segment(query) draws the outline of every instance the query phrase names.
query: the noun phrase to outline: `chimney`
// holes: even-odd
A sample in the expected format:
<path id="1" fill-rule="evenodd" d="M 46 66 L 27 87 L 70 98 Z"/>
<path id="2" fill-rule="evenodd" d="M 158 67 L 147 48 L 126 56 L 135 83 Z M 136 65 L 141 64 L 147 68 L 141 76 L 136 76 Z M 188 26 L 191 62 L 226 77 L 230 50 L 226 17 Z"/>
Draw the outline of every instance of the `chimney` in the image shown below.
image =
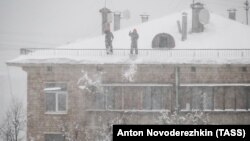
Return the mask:
<path id="1" fill-rule="evenodd" d="M 195 33 L 199 33 L 204 31 L 204 25 L 200 23 L 199 19 L 199 15 L 200 11 L 204 9 L 204 5 L 201 3 L 198 2 L 196 3 L 191 4 L 192 12 L 192 32 Z"/>
<path id="2" fill-rule="evenodd" d="M 229 19 L 234 20 L 236 20 L 236 11 L 238 10 L 234 9 L 228 9 L 229 15 Z"/>
<path id="3" fill-rule="evenodd" d="M 111 10 L 105 7 L 99 10 L 101 11 L 99 11 L 102 15 L 102 33 L 103 35 L 106 30 L 110 30 L 110 26 L 109 15 L 111 12 Z"/>
<path id="4" fill-rule="evenodd" d="M 149 19 L 149 15 L 145 14 L 140 15 L 141 17 L 142 23 L 144 23 L 148 21 Z"/>
<path id="5" fill-rule="evenodd" d="M 182 37 L 182 41 L 185 41 L 187 38 L 187 13 L 184 12 L 182 15 L 182 31 L 181 29 Z"/>
<path id="6" fill-rule="evenodd" d="M 120 30 L 121 14 L 121 12 L 115 12 L 114 15 L 114 31 Z"/>

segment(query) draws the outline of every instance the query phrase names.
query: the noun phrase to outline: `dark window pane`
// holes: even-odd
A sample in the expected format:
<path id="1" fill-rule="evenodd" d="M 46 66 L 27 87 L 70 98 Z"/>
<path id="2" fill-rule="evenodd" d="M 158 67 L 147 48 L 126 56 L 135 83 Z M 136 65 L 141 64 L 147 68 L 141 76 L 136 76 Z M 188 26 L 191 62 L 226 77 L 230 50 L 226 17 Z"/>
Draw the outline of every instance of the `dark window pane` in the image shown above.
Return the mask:
<path id="1" fill-rule="evenodd" d="M 107 96 L 107 108 L 112 110 L 113 109 L 115 108 L 115 95 L 113 89 L 113 87 L 108 87 L 104 90 L 106 90 L 106 93 L 105 93 Z"/>
<path id="2" fill-rule="evenodd" d="M 56 94 L 54 93 L 46 93 L 45 100 L 46 98 L 46 111 L 49 111 L 47 112 L 52 111 L 54 111 L 52 112 L 56 111 Z"/>
<path id="3" fill-rule="evenodd" d="M 244 87 L 238 87 L 238 89 L 237 87 L 235 91 L 236 99 L 236 109 L 239 110 L 247 110 L 247 91 L 245 90 L 248 90 Z"/>
<path id="4" fill-rule="evenodd" d="M 146 87 L 144 91 L 143 98 L 143 108 L 144 110 L 148 110 L 152 109 L 151 96 L 151 87 Z"/>
<path id="5" fill-rule="evenodd" d="M 64 139 L 63 135 L 59 134 L 45 134 L 45 141 L 64 141 Z"/>
<path id="6" fill-rule="evenodd" d="M 134 110 L 138 110 L 142 108 L 142 102 L 141 98 L 142 88 L 140 87 L 124 87 L 123 90 L 124 94 L 123 92 L 124 100 L 124 109 Z"/>
<path id="7" fill-rule="evenodd" d="M 223 87 L 215 87 L 214 90 L 214 109 L 217 110 L 224 110 L 224 91 Z"/>
<path id="8" fill-rule="evenodd" d="M 122 109 L 122 87 L 111 87 L 107 88 L 107 93 L 106 91 L 107 97 L 107 108 L 112 110 L 113 109 Z"/>
<path id="9" fill-rule="evenodd" d="M 203 109 L 206 110 L 213 110 L 213 88 L 211 87 L 207 87 L 203 88 L 203 96 L 202 94 L 203 98 Z"/>
<path id="10" fill-rule="evenodd" d="M 192 109 L 195 110 L 201 110 L 202 108 L 202 102 L 203 104 L 202 97 L 202 89 L 198 87 L 193 87 L 192 90 Z"/>
<path id="11" fill-rule="evenodd" d="M 171 110 L 171 101 L 172 87 L 162 87 L 163 91 L 162 89 L 163 95 L 163 109 L 166 109 Z"/>
<path id="12" fill-rule="evenodd" d="M 246 97 L 247 95 L 247 106 L 249 111 L 250 109 L 250 87 L 246 87 L 245 90 L 246 95 L 247 93 Z"/>
<path id="13" fill-rule="evenodd" d="M 99 93 L 93 93 L 95 94 L 91 94 L 95 97 L 95 108 L 93 109 L 105 109 L 105 97 L 106 99 L 105 94 L 101 93 L 103 94 Z"/>
<path id="14" fill-rule="evenodd" d="M 152 87 L 151 89 L 152 103 L 152 109 L 163 109 L 163 97 L 162 88 L 160 87 Z"/>
<path id="15" fill-rule="evenodd" d="M 192 104 L 192 89 L 189 87 L 181 87 L 179 93 L 179 98 L 180 106 L 181 110 L 185 110 L 187 111 L 191 110 Z"/>
<path id="16" fill-rule="evenodd" d="M 66 101 L 67 95 L 65 94 L 58 94 L 58 111 L 66 111 Z"/>
<path id="17" fill-rule="evenodd" d="M 234 87 L 225 87 L 225 110 L 235 110 L 235 92 Z"/>

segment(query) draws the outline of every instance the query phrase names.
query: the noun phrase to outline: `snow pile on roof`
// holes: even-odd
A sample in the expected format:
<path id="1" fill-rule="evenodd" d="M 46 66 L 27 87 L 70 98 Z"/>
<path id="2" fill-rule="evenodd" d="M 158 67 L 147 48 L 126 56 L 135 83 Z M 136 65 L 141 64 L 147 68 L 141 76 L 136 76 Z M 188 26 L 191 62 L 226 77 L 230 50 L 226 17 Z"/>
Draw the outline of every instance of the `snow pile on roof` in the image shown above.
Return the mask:
<path id="1" fill-rule="evenodd" d="M 159 33 L 163 33 L 164 32 L 170 34 L 175 38 L 176 44 L 176 49 L 238 49 L 242 49 L 250 48 L 250 39 L 249 41 L 250 33 L 250 27 L 242 24 L 211 13 L 211 22 L 207 25 L 205 25 L 205 31 L 202 33 L 193 33 L 188 34 L 188 39 L 184 42 L 181 41 L 181 35 L 178 31 L 177 24 L 177 20 L 181 20 L 182 13 L 178 13 L 174 14 L 159 19 L 138 25 L 133 26 L 133 27 L 114 32 L 114 36 L 115 38 L 113 42 L 114 49 L 130 49 L 130 37 L 128 36 L 128 32 L 136 28 L 138 32 L 140 37 L 138 43 L 140 49 L 151 49 L 151 46 L 153 37 Z M 88 49 L 104 49 L 105 47 L 104 40 L 104 36 L 100 36 L 98 37 L 84 40 L 74 43 L 60 47 L 61 48 Z M 189 11 L 188 17 L 189 21 L 188 24 L 189 30 L 191 30 L 191 20 L 192 16 Z"/>
<path id="2" fill-rule="evenodd" d="M 135 28 L 136 28 L 139 34 L 138 47 L 140 49 L 150 49 L 155 50 L 151 47 L 154 36 L 160 33 L 168 33 L 174 37 L 176 46 L 173 50 L 180 49 L 250 49 L 250 30 L 249 26 L 244 25 L 239 23 L 222 17 L 214 14 L 211 14 L 210 24 L 205 25 L 205 31 L 202 33 L 189 33 L 186 41 L 181 41 L 181 35 L 178 30 L 177 25 L 177 20 L 181 21 L 182 13 L 176 13 L 156 20 L 141 24 L 125 29 L 112 33 L 114 34 L 113 49 L 130 49 L 130 44 L 131 42 L 128 33 Z M 243 63 L 247 64 L 250 63 L 249 58 L 243 59 L 239 57 L 233 58 L 232 57 L 219 59 L 212 56 L 202 56 L 199 58 L 194 58 L 184 59 L 181 57 L 171 57 L 163 55 L 161 56 L 156 55 L 146 56 L 140 56 L 140 52 L 137 57 L 132 57 L 128 55 L 128 54 L 124 56 L 110 55 L 91 56 L 87 55 L 86 56 L 68 55 L 71 53 L 66 53 L 61 50 L 61 53 L 56 55 L 53 54 L 49 55 L 42 55 L 34 53 L 33 55 L 21 56 L 14 60 L 10 61 L 10 63 L 68 63 L 72 64 L 77 63 L 89 63 L 87 64 L 96 63 L 132 63 L 130 62 L 139 63 L 199 63 L 203 64 L 232 63 Z M 105 49 L 105 42 L 104 35 L 97 37 L 78 41 L 59 47 L 59 49 Z M 191 31 L 191 11 L 188 14 L 188 30 Z M 249 51 L 248 53 L 250 58 Z"/>

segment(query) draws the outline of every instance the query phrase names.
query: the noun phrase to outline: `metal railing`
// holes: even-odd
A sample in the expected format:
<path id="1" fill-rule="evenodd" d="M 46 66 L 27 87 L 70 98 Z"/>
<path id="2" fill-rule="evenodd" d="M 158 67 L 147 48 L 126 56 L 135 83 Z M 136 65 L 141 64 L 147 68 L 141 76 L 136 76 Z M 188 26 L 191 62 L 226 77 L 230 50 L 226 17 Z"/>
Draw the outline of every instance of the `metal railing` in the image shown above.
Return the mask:
<path id="1" fill-rule="evenodd" d="M 218 58 L 250 58 L 250 49 L 139 49 L 138 52 L 138 56 L 153 56 L 158 57 L 165 56 L 163 57 L 186 58 L 184 57 L 191 58 L 204 58 L 208 57 L 209 58 L 213 57 Z M 107 55 L 106 50 L 104 49 L 62 49 L 54 48 L 56 49 L 46 48 L 22 48 L 20 51 L 21 55 L 30 56 L 67 56 L 82 57 L 93 56 L 91 57 L 110 56 L 128 56 L 130 53 L 130 49 L 114 49 L 112 55 Z"/>

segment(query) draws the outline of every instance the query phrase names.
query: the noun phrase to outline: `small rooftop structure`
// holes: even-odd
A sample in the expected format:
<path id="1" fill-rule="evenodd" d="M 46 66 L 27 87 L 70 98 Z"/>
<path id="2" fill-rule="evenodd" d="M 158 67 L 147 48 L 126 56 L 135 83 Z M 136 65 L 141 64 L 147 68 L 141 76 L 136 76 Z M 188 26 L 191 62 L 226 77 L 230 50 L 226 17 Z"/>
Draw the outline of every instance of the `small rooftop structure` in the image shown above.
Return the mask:
<path id="1" fill-rule="evenodd" d="M 153 39 L 152 44 L 152 48 L 174 48 L 175 46 L 175 41 L 173 37 L 169 34 L 165 33 L 159 33 L 161 34 L 157 34 Z"/>

